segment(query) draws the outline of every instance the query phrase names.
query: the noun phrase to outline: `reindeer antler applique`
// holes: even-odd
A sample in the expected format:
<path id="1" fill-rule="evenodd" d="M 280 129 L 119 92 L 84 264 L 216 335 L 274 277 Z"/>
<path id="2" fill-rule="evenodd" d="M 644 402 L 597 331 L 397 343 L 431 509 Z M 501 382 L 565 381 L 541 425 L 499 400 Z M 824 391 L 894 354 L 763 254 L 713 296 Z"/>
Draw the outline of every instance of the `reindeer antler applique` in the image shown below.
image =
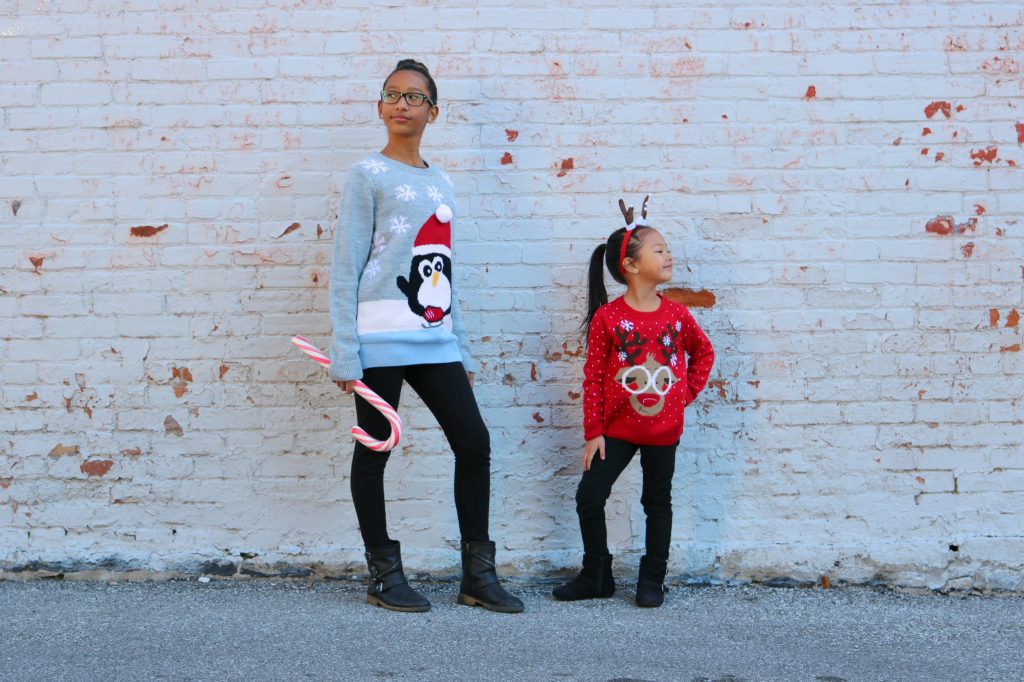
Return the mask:
<path id="1" fill-rule="evenodd" d="M 648 339 L 642 337 L 638 330 L 621 326 L 617 326 L 614 330 L 614 332 L 619 341 L 618 348 L 621 358 L 631 365 L 639 364 L 635 361 L 639 358 Z"/>
<path id="2" fill-rule="evenodd" d="M 681 333 L 681 330 L 674 327 L 672 323 L 668 322 L 665 325 L 665 331 L 661 334 L 660 339 L 659 350 L 665 362 L 673 366 L 676 364 L 676 352 L 675 345 L 677 340 Z"/>

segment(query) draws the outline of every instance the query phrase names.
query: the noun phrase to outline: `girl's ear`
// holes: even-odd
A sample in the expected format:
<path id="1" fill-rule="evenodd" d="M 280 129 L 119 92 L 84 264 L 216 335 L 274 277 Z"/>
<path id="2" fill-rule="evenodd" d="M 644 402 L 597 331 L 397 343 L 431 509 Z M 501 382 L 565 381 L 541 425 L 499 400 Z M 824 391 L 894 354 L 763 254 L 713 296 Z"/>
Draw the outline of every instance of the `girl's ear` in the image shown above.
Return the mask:
<path id="1" fill-rule="evenodd" d="M 378 118 L 383 118 L 382 111 L 382 101 L 378 98 L 377 105 Z"/>
<path id="2" fill-rule="evenodd" d="M 436 105 L 432 105 L 430 111 L 428 115 L 428 122 L 432 123 L 435 121 L 439 113 L 439 107 Z"/>

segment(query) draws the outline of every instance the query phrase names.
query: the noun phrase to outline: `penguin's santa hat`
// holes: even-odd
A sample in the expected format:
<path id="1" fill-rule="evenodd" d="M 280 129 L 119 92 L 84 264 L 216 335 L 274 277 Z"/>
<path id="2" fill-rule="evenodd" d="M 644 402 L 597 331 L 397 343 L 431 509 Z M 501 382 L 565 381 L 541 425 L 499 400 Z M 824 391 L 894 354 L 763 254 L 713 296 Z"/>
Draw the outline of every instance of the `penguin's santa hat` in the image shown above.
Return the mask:
<path id="1" fill-rule="evenodd" d="M 453 216 L 452 208 L 442 203 L 436 210 L 424 223 L 417 234 L 413 248 L 413 255 L 441 254 L 451 258 L 451 228 L 450 223 Z"/>

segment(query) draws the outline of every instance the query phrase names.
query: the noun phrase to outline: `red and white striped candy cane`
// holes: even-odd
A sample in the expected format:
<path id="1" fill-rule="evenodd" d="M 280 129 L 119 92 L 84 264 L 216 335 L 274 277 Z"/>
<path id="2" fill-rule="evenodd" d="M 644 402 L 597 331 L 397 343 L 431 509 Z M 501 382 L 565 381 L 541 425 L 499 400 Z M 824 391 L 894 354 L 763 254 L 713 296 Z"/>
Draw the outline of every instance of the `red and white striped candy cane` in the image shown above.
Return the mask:
<path id="1" fill-rule="evenodd" d="M 383 441 L 375 439 L 359 426 L 352 427 L 351 432 L 356 439 L 370 449 L 379 452 L 385 452 L 390 450 L 398 444 L 401 435 L 402 423 L 398 413 L 387 402 L 360 380 L 355 380 L 354 385 L 354 391 L 379 411 L 388 421 L 391 426 L 391 433 L 387 439 Z M 302 336 L 294 336 L 291 340 L 296 347 L 308 355 L 311 359 L 325 367 L 329 367 L 331 363 L 330 358 Z"/>

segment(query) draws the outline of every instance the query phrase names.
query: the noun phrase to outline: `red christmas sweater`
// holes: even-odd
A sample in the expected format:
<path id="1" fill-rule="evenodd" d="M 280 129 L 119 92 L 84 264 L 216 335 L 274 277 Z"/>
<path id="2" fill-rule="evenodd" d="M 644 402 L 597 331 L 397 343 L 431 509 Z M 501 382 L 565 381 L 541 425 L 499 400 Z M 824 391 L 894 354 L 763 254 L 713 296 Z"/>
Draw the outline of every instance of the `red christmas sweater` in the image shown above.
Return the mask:
<path id="1" fill-rule="evenodd" d="M 711 343 L 686 307 L 662 297 L 658 309 L 652 312 L 635 311 L 620 297 L 598 309 L 590 325 L 587 356 L 584 368 L 584 435 L 587 440 L 603 435 L 639 445 L 670 445 L 680 440 L 684 427 L 684 410 L 706 386 L 715 356 Z"/>

